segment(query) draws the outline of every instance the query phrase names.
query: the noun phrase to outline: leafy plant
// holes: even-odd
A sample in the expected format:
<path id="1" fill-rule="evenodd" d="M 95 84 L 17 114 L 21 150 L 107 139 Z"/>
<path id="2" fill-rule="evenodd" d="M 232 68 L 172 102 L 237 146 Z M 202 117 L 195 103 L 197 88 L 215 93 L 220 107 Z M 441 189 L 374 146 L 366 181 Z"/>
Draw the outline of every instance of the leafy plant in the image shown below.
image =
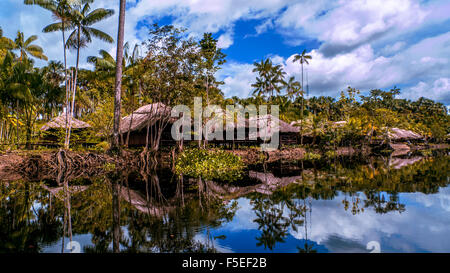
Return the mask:
<path id="1" fill-rule="evenodd" d="M 245 165 L 240 157 L 228 152 L 220 150 L 189 149 L 180 154 L 176 161 L 175 170 L 176 174 L 182 174 L 196 178 L 202 178 L 208 180 L 214 180 L 212 179 L 231 182 L 235 181 L 241 178 Z"/>

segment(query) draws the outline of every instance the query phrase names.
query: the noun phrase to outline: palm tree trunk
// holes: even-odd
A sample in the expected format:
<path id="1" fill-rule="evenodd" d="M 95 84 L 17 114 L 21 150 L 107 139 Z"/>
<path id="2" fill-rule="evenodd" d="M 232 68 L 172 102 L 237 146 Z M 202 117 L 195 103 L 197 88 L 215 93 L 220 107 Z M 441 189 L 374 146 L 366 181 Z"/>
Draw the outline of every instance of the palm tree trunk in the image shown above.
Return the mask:
<path id="1" fill-rule="evenodd" d="M 67 136 L 68 148 L 70 145 L 70 140 L 71 132 L 72 120 L 74 112 L 75 104 L 75 100 L 77 84 L 77 78 L 79 63 L 80 47 L 81 35 L 80 30 L 81 32 L 80 27 L 78 27 L 77 48 L 77 57 L 76 64 L 75 73 L 72 85 L 71 86 L 73 90 L 72 91 L 72 101 L 70 109 L 70 118 L 68 122 L 68 138 Z"/>
<path id="2" fill-rule="evenodd" d="M 63 41 L 64 61 L 64 77 L 66 93 L 66 112 L 65 131 L 65 141 L 64 148 L 66 151 L 69 147 L 69 141 L 68 136 L 69 138 L 68 132 L 69 102 L 69 93 L 67 77 L 67 59 L 66 48 L 65 33 L 64 28 L 65 30 L 65 24 L 63 19 L 62 21 L 62 33 Z"/>
<path id="3" fill-rule="evenodd" d="M 113 150 L 117 150 L 119 147 L 119 133 L 120 123 L 121 101 L 121 94 L 122 72 L 123 53 L 124 45 L 124 32 L 125 16 L 126 0 L 120 0 L 120 4 L 119 25 L 118 30 L 117 51 L 116 64 L 115 87 L 114 115 L 113 138 L 111 148 Z"/>
<path id="4" fill-rule="evenodd" d="M 300 144 L 303 145 L 303 128 L 304 110 L 304 93 L 303 76 L 303 63 L 301 63 L 302 71 L 302 85 L 301 87 L 303 92 L 302 93 L 302 99 L 301 116 L 301 122 L 300 131 L 301 139 Z"/>

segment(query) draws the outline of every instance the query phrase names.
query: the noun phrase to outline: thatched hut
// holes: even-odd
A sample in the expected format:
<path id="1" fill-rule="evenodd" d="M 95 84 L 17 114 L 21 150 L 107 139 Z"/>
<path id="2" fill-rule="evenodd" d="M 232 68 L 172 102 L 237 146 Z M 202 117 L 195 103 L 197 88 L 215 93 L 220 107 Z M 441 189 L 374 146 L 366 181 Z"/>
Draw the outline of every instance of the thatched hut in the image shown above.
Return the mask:
<path id="1" fill-rule="evenodd" d="M 88 130 L 92 126 L 87 123 L 77 119 L 69 115 L 69 119 L 67 121 L 65 112 L 63 114 L 53 119 L 49 122 L 42 126 L 40 129 L 43 133 L 42 140 L 49 142 L 56 142 L 60 141 L 61 134 L 59 134 L 65 130 L 66 126 L 70 122 L 72 130 L 72 134 L 80 136 L 79 141 L 86 141 L 85 137 L 82 133 Z"/>
<path id="2" fill-rule="evenodd" d="M 391 141 L 399 142 L 406 141 L 415 141 L 422 140 L 423 138 L 423 136 L 419 134 L 412 131 L 403 129 L 395 128 L 390 128 L 389 132 L 388 133 L 388 137 L 389 137 Z"/>
<path id="3" fill-rule="evenodd" d="M 299 136 L 300 129 L 281 120 L 277 118 L 270 114 L 262 115 L 263 116 L 251 117 L 248 122 L 251 124 L 256 122 L 258 130 L 258 136 L 261 138 L 270 138 L 274 133 L 279 132 L 280 145 L 293 144 L 298 144 L 300 141 L 300 134 Z"/>
<path id="4" fill-rule="evenodd" d="M 139 108 L 131 114 L 123 118 L 122 118 L 119 131 L 121 135 L 121 139 L 125 144 L 129 135 L 128 144 L 130 146 L 146 146 L 147 128 L 149 129 L 149 140 L 152 138 L 157 130 L 162 129 L 161 140 L 163 142 L 167 141 L 172 142 L 173 140 L 171 136 L 171 127 L 166 125 L 175 121 L 170 117 L 171 109 L 172 108 L 162 103 L 154 103 L 143 106 Z"/>

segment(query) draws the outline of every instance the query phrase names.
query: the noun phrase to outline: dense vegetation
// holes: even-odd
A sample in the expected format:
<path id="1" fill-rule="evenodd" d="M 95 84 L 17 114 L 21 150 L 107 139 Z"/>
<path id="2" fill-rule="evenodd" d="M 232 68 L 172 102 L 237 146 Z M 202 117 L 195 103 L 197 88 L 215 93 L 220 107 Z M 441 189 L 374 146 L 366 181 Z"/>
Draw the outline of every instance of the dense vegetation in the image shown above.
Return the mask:
<path id="1" fill-rule="evenodd" d="M 242 178 L 243 172 L 245 166 L 241 158 L 231 153 L 225 151 L 217 150 L 190 149 L 182 152 L 177 159 L 175 170 L 176 173 L 186 175 L 190 177 L 199 178 L 210 180 L 220 180 L 229 182 L 238 180 Z"/>
<path id="2" fill-rule="evenodd" d="M 163 26 L 154 25 L 149 29 L 147 41 L 133 46 L 128 43 L 124 45 L 122 68 L 123 72 L 121 91 L 121 116 L 127 115 L 140 106 L 158 101 L 171 106 L 178 104 L 192 105 L 194 97 L 203 97 L 204 104 L 230 105 L 267 104 L 280 104 L 281 119 L 289 122 L 298 121 L 302 137 L 307 134 L 331 144 L 340 145 L 361 142 L 361 135 L 371 137 L 371 132 L 392 127 L 410 129 L 425 136 L 432 141 L 443 141 L 450 132 L 450 119 L 446 108 L 443 104 L 424 98 L 413 101 L 397 98 L 400 92 L 397 87 L 387 91 L 375 89 L 365 93 L 350 87 L 338 98 L 326 97 L 305 97 L 303 85 L 303 74 L 300 82 L 293 77 L 288 77 L 280 65 L 274 65 L 269 58 L 254 64 L 255 79 L 253 96 L 248 98 L 226 98 L 219 87 L 224 83 L 215 78 L 216 73 L 226 61 L 226 56 L 217 45 L 217 40 L 206 32 L 200 41 L 189 38 L 185 31 L 169 25 Z M 106 50 L 100 50 L 98 56 L 91 56 L 86 60 L 95 67 L 92 71 L 79 68 L 79 52 L 95 38 L 112 43 L 112 36 L 92 26 L 98 22 L 113 15 L 113 10 L 99 9 L 91 11 L 92 0 L 83 0 L 75 4 L 67 0 L 24 0 L 25 4 L 35 4 L 47 9 L 54 15 L 55 21 L 43 29 L 44 33 L 56 31 L 62 32 L 64 38 L 61 53 L 64 57 L 64 63 L 50 60 L 45 67 L 36 67 L 33 58 L 46 60 L 45 50 L 34 44 L 38 36 L 26 37 L 19 31 L 15 39 L 4 37 L 0 28 L 0 143 L 2 148 L 25 143 L 29 149 L 33 141 L 38 141 L 40 134 L 39 129 L 41 125 L 64 113 L 88 122 L 93 126 L 93 141 L 110 138 L 113 128 L 116 61 Z M 304 51 L 294 57 L 303 67 L 314 60 Z M 66 61 L 66 51 L 77 56 L 72 68 Z M 69 123 L 65 131 L 65 147 L 69 146 L 71 129 Z M 344 126 L 331 130 L 334 121 L 347 121 Z"/>

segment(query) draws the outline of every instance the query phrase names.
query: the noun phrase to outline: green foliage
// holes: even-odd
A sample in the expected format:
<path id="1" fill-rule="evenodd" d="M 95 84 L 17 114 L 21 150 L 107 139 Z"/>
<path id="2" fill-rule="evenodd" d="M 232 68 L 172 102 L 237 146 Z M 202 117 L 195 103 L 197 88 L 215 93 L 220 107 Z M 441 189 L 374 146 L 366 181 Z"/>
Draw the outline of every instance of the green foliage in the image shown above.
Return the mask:
<path id="1" fill-rule="evenodd" d="M 329 158 L 333 158 L 337 156 L 337 152 L 334 150 L 327 150 L 329 151 L 325 152 L 325 157 Z"/>
<path id="2" fill-rule="evenodd" d="M 190 177 L 206 179 L 207 180 L 216 180 L 232 182 L 241 178 L 245 166 L 241 158 L 231 153 L 220 150 L 189 149 L 180 154 L 176 161 L 175 170 L 176 174 L 183 174 Z"/>
<path id="3" fill-rule="evenodd" d="M 321 159 L 322 156 L 320 154 L 312 152 L 306 152 L 304 155 L 303 159 L 306 160 L 313 161 Z"/>
<path id="4" fill-rule="evenodd" d="M 103 141 L 101 142 L 97 144 L 96 143 L 95 149 L 96 151 L 101 152 L 105 152 L 109 150 L 110 146 L 109 142 Z"/>
<path id="5" fill-rule="evenodd" d="M 103 165 L 103 169 L 108 172 L 112 172 L 116 170 L 116 165 L 113 163 L 108 163 L 110 162 L 106 163 Z"/>

